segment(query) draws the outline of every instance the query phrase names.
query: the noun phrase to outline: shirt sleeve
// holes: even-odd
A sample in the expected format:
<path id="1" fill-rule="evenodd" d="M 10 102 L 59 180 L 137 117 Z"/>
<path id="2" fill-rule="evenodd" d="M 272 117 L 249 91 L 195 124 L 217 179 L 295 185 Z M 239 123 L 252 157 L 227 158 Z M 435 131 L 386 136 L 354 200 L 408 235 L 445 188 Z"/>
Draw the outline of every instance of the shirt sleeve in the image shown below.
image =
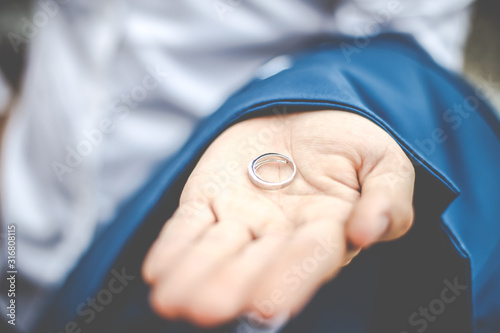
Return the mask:
<path id="1" fill-rule="evenodd" d="M 346 35 L 358 37 L 374 35 L 385 32 L 398 32 L 412 35 L 431 56 L 436 61 L 446 68 L 456 71 L 461 71 L 463 60 L 463 52 L 469 28 L 471 9 L 474 0 L 445 0 L 439 1 L 427 0 L 342 0 L 336 8 L 333 22 L 335 29 Z M 361 46 L 369 43 L 369 39 L 363 39 L 359 41 Z"/>

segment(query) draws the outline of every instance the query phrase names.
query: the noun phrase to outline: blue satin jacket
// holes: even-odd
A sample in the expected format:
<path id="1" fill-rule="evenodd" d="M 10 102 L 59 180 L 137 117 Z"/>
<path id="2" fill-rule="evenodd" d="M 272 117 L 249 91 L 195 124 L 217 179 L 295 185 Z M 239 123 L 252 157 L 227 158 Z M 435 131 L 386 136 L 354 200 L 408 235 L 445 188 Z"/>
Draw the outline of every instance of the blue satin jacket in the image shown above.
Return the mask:
<path id="1" fill-rule="evenodd" d="M 500 123 L 484 98 L 488 91 L 472 88 L 459 77 L 441 68 L 409 37 L 402 35 L 382 35 L 361 44 L 355 39 L 330 37 L 313 49 L 293 56 L 293 66 L 267 79 L 255 79 L 235 94 L 217 111 L 200 125 L 186 144 L 176 155 L 163 163 L 149 183 L 123 206 L 119 215 L 95 240 L 43 317 L 36 331 L 44 332 L 230 332 L 238 322 L 217 329 L 203 330 L 186 323 L 165 321 L 154 314 L 148 304 L 148 288 L 141 279 L 140 268 L 146 252 L 164 223 L 176 209 L 183 184 L 205 149 L 224 129 L 247 118 L 277 113 L 330 109 L 344 110 L 365 116 L 386 130 L 401 146 L 413 162 L 416 170 L 414 205 L 416 214 L 415 225 L 407 235 L 396 241 L 377 245 L 361 254 L 332 281 L 322 287 L 306 308 L 283 328 L 282 332 L 472 332 L 485 333 L 500 332 Z M 241 324 L 238 332 L 252 332 Z"/>

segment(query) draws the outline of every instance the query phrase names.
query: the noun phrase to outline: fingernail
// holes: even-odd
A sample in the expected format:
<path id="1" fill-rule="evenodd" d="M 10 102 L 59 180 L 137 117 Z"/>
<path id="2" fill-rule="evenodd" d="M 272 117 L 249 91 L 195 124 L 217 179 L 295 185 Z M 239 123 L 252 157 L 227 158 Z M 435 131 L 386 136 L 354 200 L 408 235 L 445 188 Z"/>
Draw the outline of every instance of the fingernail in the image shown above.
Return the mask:
<path id="1" fill-rule="evenodd" d="M 277 314 L 270 318 L 265 318 L 261 316 L 257 311 L 253 311 L 245 313 L 242 319 L 244 319 L 249 326 L 255 330 L 255 332 L 267 333 L 276 332 L 280 330 L 288 321 L 290 318 L 290 311 L 280 312 L 282 313 Z"/>

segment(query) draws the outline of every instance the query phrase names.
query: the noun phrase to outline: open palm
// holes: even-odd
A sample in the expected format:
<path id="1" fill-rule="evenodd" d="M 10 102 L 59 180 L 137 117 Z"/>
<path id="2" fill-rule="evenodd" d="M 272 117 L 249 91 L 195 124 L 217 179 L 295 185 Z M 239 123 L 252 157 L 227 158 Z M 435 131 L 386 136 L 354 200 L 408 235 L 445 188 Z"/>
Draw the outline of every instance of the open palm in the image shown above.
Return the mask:
<path id="1" fill-rule="evenodd" d="M 273 116 L 247 120 L 230 127 L 212 143 L 202 157 L 185 185 L 178 210 L 168 222 L 147 256 L 143 269 L 144 278 L 152 286 L 151 303 L 156 312 L 169 319 L 183 318 L 204 326 L 220 324 L 241 314 L 254 311 L 265 317 L 296 313 L 308 302 L 318 288 L 334 276 L 359 250 L 376 242 L 400 237 L 410 228 L 413 217 L 412 203 L 414 175 L 411 163 L 395 141 L 377 125 L 358 115 L 340 111 L 317 111 L 281 116 Z M 264 190 L 252 184 L 247 172 L 247 164 L 260 155 L 271 152 L 280 153 L 293 159 L 297 167 L 296 177 L 288 187 L 274 191 Z M 276 182 L 287 178 L 290 171 L 281 163 L 263 165 L 258 171 L 262 178 Z"/>

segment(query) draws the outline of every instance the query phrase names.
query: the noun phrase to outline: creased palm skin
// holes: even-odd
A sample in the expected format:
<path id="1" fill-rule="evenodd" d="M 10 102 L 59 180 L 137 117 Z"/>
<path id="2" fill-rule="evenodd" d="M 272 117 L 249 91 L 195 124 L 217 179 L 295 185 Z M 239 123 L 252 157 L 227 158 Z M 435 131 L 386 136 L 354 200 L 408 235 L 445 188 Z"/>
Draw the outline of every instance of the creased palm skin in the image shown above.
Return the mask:
<path id="1" fill-rule="evenodd" d="M 282 314 L 296 314 L 311 298 L 321 285 L 333 278 L 360 250 L 380 241 L 388 241 L 402 236 L 411 226 L 413 219 L 412 203 L 414 180 L 413 166 L 396 142 L 380 127 L 359 115 L 342 111 L 327 110 L 250 119 L 230 127 L 211 144 L 198 163 L 185 185 L 177 211 L 167 223 L 150 250 L 143 267 L 143 277 L 151 286 L 151 305 L 158 314 L 169 319 L 185 319 L 201 326 L 211 326 L 223 323 L 245 313 L 256 313 L 263 317 L 273 317 Z M 247 171 L 248 163 L 258 156 L 270 152 L 280 153 L 292 158 L 297 167 L 296 177 L 288 187 L 277 191 L 262 190 L 251 183 Z M 264 165 L 259 171 L 262 178 L 275 181 L 284 179 L 290 172 L 285 165 Z"/>

